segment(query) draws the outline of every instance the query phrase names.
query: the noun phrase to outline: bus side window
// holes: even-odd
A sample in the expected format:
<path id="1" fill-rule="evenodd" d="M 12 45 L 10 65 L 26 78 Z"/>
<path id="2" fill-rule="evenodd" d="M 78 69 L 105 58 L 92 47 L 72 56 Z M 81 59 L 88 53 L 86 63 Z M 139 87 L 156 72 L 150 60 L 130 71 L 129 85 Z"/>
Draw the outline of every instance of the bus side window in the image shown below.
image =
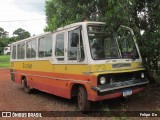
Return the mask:
<path id="1" fill-rule="evenodd" d="M 34 40 L 28 41 L 27 40 L 26 47 L 26 57 L 29 58 L 36 58 L 36 54 L 37 44 L 37 40 L 35 39 Z"/>
<path id="2" fill-rule="evenodd" d="M 39 58 L 50 57 L 52 54 L 52 36 L 50 35 L 43 37 L 39 39 L 39 43 L 38 54 Z"/>
<path id="3" fill-rule="evenodd" d="M 64 61 L 64 33 L 59 33 L 61 34 L 57 34 L 56 39 L 55 53 L 55 55 L 57 59 L 57 60 L 62 61 Z"/>
<path id="4" fill-rule="evenodd" d="M 76 60 L 77 62 L 78 58 L 79 57 L 81 58 L 78 60 L 83 61 L 85 57 L 84 54 L 84 48 L 83 44 L 82 37 L 80 30 L 81 29 L 74 29 L 76 30 L 69 31 L 68 34 L 68 60 L 72 60 L 70 61 L 74 60 L 75 61 Z M 78 46 L 72 46 L 72 33 L 77 33 L 79 37 L 80 40 L 79 41 L 77 45 Z"/>
<path id="5" fill-rule="evenodd" d="M 77 60 L 77 55 L 78 47 L 76 46 L 72 46 L 72 33 L 77 33 L 77 31 L 73 30 L 71 31 L 69 31 L 68 34 L 68 41 L 69 39 L 68 44 L 68 60 Z"/>
<path id="6" fill-rule="evenodd" d="M 24 59 L 25 57 L 25 42 L 24 42 L 17 44 L 17 59 Z"/>

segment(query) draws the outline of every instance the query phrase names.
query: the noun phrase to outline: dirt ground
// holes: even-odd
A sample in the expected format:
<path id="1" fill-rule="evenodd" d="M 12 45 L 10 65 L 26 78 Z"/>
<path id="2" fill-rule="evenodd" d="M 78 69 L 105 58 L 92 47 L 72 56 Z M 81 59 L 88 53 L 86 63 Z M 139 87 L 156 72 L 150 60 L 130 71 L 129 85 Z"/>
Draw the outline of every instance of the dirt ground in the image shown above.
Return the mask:
<path id="1" fill-rule="evenodd" d="M 10 80 L 10 76 L 9 69 L 0 69 L 0 111 L 78 111 L 76 99 L 69 100 L 67 99 L 62 98 L 36 90 L 31 94 L 26 94 L 24 91 L 22 86 L 15 83 Z M 104 110 L 109 112 L 112 111 L 143 111 L 160 111 L 160 93 L 159 95 L 160 89 L 160 85 L 158 84 L 149 84 L 144 91 L 141 92 L 137 94 L 130 96 L 127 100 L 117 99 L 108 100 L 94 103 L 92 103 L 92 110 L 104 111 Z M 79 119 L 85 119 L 84 117 L 82 118 L 76 118 Z"/>

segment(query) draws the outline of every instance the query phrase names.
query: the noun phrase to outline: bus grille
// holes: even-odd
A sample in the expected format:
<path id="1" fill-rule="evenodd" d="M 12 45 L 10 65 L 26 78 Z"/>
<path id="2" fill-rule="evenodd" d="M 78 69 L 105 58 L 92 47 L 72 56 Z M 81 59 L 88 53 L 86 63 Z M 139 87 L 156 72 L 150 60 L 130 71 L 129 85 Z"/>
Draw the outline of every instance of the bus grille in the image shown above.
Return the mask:
<path id="1" fill-rule="evenodd" d="M 138 80 L 143 79 L 141 77 L 141 73 L 143 72 L 145 75 L 146 78 L 146 74 L 144 70 L 142 71 L 138 71 L 132 72 L 120 73 L 106 74 L 102 74 L 98 76 L 98 78 L 99 80 L 101 76 L 102 76 L 106 77 L 106 81 L 107 79 L 106 84 L 108 84 L 118 82 L 123 82 L 131 80 Z M 98 80 L 98 85 L 100 85 L 100 83 Z"/>
<path id="2" fill-rule="evenodd" d="M 137 71 L 139 72 L 135 72 L 123 73 L 111 74 L 109 78 L 110 78 L 110 82 L 122 82 L 131 80 L 140 79 L 141 79 L 141 72 L 143 71 Z"/>

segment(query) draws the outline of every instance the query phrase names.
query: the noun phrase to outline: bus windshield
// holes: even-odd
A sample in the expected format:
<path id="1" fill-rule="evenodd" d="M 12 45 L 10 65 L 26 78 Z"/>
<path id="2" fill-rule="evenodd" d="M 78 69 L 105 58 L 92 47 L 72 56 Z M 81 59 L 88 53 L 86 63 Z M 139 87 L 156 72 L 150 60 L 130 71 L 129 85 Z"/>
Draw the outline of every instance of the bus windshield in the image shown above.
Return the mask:
<path id="1" fill-rule="evenodd" d="M 121 28 L 115 33 L 107 33 L 105 30 L 104 25 L 90 25 L 86 28 L 88 28 L 88 35 L 90 47 L 91 55 L 94 60 L 114 59 L 135 59 L 139 58 L 138 52 L 133 39 L 133 36 L 130 31 L 123 28 Z"/>

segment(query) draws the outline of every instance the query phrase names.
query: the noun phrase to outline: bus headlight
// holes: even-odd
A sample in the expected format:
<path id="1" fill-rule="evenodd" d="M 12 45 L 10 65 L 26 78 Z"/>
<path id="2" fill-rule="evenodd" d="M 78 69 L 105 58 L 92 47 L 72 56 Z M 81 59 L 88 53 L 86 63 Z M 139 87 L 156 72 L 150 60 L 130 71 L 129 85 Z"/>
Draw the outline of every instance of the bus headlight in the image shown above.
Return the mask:
<path id="1" fill-rule="evenodd" d="M 141 74 L 141 78 L 144 78 L 145 76 L 143 72 Z"/>
<path id="2" fill-rule="evenodd" d="M 100 84 L 102 85 L 106 83 L 106 78 L 104 77 L 100 77 Z"/>

